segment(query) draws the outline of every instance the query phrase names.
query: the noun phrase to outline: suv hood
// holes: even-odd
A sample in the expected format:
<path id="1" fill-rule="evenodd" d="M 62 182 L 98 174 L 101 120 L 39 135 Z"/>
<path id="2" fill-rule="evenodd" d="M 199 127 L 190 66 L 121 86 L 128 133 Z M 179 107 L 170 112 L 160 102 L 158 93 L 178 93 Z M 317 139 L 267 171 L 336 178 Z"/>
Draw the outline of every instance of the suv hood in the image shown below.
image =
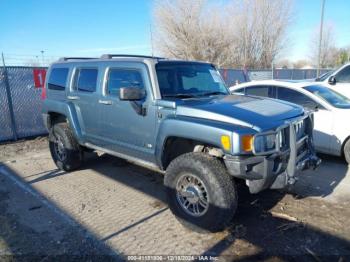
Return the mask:
<path id="1" fill-rule="evenodd" d="M 274 129 L 283 124 L 289 119 L 297 117 L 304 114 L 303 108 L 294 104 L 274 99 L 248 96 L 238 95 L 228 95 L 226 96 L 218 96 L 199 99 L 191 99 L 176 101 L 177 107 L 176 114 L 179 116 L 183 116 L 200 118 L 214 120 L 252 128 L 259 132 Z"/>

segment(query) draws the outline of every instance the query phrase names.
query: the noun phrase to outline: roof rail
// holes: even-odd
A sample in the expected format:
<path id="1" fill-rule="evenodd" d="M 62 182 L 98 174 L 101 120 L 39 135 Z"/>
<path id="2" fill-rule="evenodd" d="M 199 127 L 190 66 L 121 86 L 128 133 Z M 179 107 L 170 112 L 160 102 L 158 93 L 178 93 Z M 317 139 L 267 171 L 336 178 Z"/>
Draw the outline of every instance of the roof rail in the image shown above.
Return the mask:
<path id="1" fill-rule="evenodd" d="M 160 59 L 164 59 L 166 58 L 152 56 L 138 55 L 121 54 L 103 54 L 101 57 L 101 59 L 111 59 L 115 57 L 127 57 L 134 58 L 132 57 L 139 58 L 147 58 Z"/>
<path id="2" fill-rule="evenodd" d="M 57 60 L 61 62 L 61 61 L 76 60 L 84 60 L 95 59 L 97 58 L 89 57 L 62 57 Z"/>

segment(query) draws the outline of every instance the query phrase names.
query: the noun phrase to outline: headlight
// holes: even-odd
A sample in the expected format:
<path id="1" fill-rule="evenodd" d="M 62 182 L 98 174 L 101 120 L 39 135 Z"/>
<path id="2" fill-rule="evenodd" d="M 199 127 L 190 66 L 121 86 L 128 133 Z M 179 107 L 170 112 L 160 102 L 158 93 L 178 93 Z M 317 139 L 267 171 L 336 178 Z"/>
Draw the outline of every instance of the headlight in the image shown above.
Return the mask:
<path id="1" fill-rule="evenodd" d="M 253 149 L 254 154 L 272 153 L 276 151 L 276 143 L 277 133 L 271 133 L 273 134 L 257 135 L 255 136 L 254 141 L 254 151 Z"/>

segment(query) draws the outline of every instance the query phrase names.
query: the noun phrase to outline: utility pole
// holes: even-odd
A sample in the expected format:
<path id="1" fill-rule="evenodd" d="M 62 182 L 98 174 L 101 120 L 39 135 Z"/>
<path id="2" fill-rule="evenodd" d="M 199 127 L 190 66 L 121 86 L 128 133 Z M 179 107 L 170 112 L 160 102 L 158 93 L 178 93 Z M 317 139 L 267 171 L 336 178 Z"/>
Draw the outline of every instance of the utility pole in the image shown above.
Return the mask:
<path id="1" fill-rule="evenodd" d="M 39 51 L 41 52 L 42 58 L 42 65 L 44 68 L 44 50 Z"/>
<path id="2" fill-rule="evenodd" d="M 272 76 L 272 81 L 274 78 L 274 62 L 273 60 L 271 64 Z"/>
<path id="3" fill-rule="evenodd" d="M 153 45 L 153 37 L 152 26 L 150 23 L 150 34 L 151 48 L 151 56 L 153 57 L 154 56 Z"/>
<path id="4" fill-rule="evenodd" d="M 325 0 L 322 0 L 321 15 L 320 30 L 319 41 L 318 58 L 317 75 L 318 78 L 320 73 L 321 52 L 322 40 L 323 28 L 324 12 Z"/>

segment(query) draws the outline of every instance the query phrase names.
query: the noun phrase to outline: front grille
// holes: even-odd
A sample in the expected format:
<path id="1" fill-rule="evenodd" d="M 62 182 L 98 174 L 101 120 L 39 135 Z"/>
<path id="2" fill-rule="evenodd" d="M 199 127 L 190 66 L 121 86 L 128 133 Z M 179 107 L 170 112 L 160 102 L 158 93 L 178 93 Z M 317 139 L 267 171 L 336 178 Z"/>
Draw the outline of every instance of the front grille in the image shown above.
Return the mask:
<path id="1" fill-rule="evenodd" d="M 305 130 L 305 120 L 300 120 L 302 121 L 299 121 L 295 123 L 294 122 L 294 127 L 296 134 L 296 140 L 298 141 L 306 135 Z"/>
<path id="2" fill-rule="evenodd" d="M 289 126 L 286 127 L 280 130 L 279 135 L 278 135 L 280 151 L 284 151 L 288 149 L 289 147 Z"/>

